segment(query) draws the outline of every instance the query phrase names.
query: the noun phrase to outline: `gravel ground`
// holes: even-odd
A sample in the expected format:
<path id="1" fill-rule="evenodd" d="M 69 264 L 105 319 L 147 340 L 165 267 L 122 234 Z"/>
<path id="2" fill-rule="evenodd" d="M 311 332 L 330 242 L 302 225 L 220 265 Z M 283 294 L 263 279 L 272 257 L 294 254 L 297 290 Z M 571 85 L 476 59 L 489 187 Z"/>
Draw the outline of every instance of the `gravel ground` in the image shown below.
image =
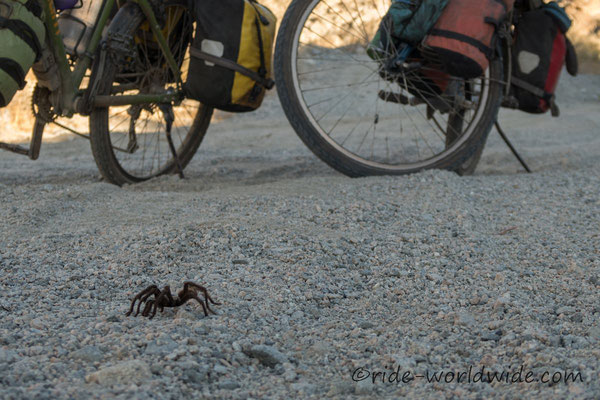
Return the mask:
<path id="1" fill-rule="evenodd" d="M 564 115 L 559 119 L 503 112 L 501 121 L 536 172 L 526 175 L 493 133 L 476 176 L 463 178 L 439 170 L 406 177 L 345 178 L 321 163 L 298 141 L 282 116 L 274 95 L 257 114 L 223 118 L 211 128 L 206 143 L 190 166 L 185 182 L 169 176 L 122 189 L 100 182 L 87 143 L 78 139 L 46 144 L 37 163 L 4 152 L 0 157 L 0 398 L 82 398 L 374 398 L 600 398 L 600 200 L 600 136 L 600 76 L 584 76 L 574 80 L 565 77 L 558 96 Z M 205 284 L 220 306 L 214 306 L 219 315 L 205 317 L 197 303 L 165 311 L 152 320 L 124 316 L 133 295 L 153 283 L 179 289 L 187 279 Z M 500 371 L 518 372 L 536 379 L 574 372 L 576 383 L 515 383 L 449 382 L 432 383 L 415 375 L 454 371 Z M 406 383 L 389 374 L 399 369 L 415 379 Z"/>

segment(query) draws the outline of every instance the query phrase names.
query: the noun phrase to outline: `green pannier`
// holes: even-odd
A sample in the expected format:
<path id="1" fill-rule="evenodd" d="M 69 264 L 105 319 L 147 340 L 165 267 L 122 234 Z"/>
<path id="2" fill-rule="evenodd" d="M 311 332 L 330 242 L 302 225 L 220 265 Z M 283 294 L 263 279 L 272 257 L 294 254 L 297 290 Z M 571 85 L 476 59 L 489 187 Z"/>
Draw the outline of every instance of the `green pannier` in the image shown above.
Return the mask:
<path id="1" fill-rule="evenodd" d="M 25 78 L 32 65 L 39 59 L 44 42 L 46 33 L 44 24 L 42 20 L 42 9 L 36 0 L 0 0 L 0 107 L 6 106 L 12 99 L 17 91 L 23 89 L 26 83 Z"/>
<path id="2" fill-rule="evenodd" d="M 388 11 L 381 21 L 378 31 L 368 47 L 367 52 L 370 57 L 376 60 L 381 60 L 390 58 L 407 46 L 411 48 L 416 48 L 433 27 L 441 15 L 450 0 L 392 0 L 392 4 Z"/>

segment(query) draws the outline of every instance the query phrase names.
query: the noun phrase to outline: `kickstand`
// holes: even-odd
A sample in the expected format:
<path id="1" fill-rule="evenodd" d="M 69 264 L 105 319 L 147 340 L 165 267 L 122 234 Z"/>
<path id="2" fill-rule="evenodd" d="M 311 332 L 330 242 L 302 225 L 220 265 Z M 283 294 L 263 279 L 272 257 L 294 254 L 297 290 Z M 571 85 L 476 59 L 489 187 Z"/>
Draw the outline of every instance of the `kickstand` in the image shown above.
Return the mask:
<path id="1" fill-rule="evenodd" d="M 499 121 L 495 121 L 495 126 L 498 132 L 511 151 L 517 159 L 527 172 L 527 173 L 531 173 L 532 171 L 530 169 L 527 164 L 519 154 L 510 141 L 504 132 L 501 128 L 498 122 Z"/>

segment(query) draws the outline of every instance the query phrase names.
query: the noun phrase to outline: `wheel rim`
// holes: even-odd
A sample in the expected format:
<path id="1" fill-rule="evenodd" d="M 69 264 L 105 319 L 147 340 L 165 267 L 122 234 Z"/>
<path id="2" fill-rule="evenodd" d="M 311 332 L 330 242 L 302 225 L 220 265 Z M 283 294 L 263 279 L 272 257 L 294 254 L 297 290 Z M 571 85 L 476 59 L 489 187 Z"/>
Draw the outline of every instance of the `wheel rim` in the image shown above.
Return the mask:
<path id="1" fill-rule="evenodd" d="M 472 136 L 484 114 L 490 91 L 490 69 L 478 80 L 470 81 L 472 109 L 468 109 L 462 124 L 464 130 L 450 143 L 446 143 L 446 132 L 451 132 L 449 121 L 450 113 L 443 114 L 436 110 L 433 119 L 427 119 L 427 109 L 432 101 L 429 97 L 417 92 L 418 97 L 430 99 L 419 106 L 401 105 L 383 101 L 378 95 L 381 91 L 393 93 L 406 93 L 415 86 L 406 82 L 416 80 L 414 75 L 402 74 L 401 78 L 392 84 L 379 75 L 379 63 L 366 55 L 366 47 L 378 28 L 378 23 L 389 7 L 391 1 L 372 2 L 371 15 L 362 16 L 356 0 L 339 0 L 335 2 L 314 0 L 307 4 L 294 33 L 291 49 L 291 67 L 294 90 L 303 114 L 319 136 L 341 154 L 369 167 L 391 171 L 416 170 L 425 168 L 451 155 Z"/>
<path id="2" fill-rule="evenodd" d="M 179 158 L 183 158 L 195 124 L 201 119 L 202 104 L 187 99 L 179 104 L 148 104 L 137 106 L 112 107 L 108 108 L 108 138 L 114 156 L 123 174 L 129 179 L 135 181 L 145 180 L 174 170 L 176 163 L 169 149 L 166 131 L 169 116 L 173 117 L 171 136 Z M 117 82 L 111 89 L 116 94 L 128 95 L 144 93 L 172 93 L 178 90 L 175 80 L 146 23 L 142 23 L 135 38 L 137 56 L 131 64 L 116 73 L 113 80 Z M 193 24 L 193 20 L 187 9 L 179 5 L 166 6 L 164 33 L 177 61 L 181 66 L 182 77 L 185 82 L 189 62 L 189 46 Z"/>

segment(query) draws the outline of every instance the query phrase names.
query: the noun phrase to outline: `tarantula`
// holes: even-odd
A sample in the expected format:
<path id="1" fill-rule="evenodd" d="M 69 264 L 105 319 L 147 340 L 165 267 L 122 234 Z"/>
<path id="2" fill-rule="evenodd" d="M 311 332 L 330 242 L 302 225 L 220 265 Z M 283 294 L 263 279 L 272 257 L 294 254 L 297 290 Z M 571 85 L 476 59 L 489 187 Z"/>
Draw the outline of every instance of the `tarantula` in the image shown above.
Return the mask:
<path id="1" fill-rule="evenodd" d="M 183 290 L 179 291 L 174 299 L 172 295 L 169 286 L 165 286 L 162 291 L 155 285 L 150 286 L 135 296 L 132 301 L 130 309 L 125 316 L 130 316 L 134 309 L 135 301 L 139 301 L 134 317 L 138 315 L 142 304 L 146 303 L 141 315 L 152 319 L 159 308 L 162 313 L 165 307 L 178 307 L 193 299 L 198 301 L 202 307 L 206 317 L 211 313 L 216 314 L 209 306 L 209 302 L 215 305 L 221 304 L 214 301 L 208 293 L 206 288 L 193 282 L 188 281 L 184 283 Z M 198 296 L 198 292 L 202 292 L 204 296 L 204 302 Z M 151 295 L 155 295 L 153 300 L 148 300 Z"/>

